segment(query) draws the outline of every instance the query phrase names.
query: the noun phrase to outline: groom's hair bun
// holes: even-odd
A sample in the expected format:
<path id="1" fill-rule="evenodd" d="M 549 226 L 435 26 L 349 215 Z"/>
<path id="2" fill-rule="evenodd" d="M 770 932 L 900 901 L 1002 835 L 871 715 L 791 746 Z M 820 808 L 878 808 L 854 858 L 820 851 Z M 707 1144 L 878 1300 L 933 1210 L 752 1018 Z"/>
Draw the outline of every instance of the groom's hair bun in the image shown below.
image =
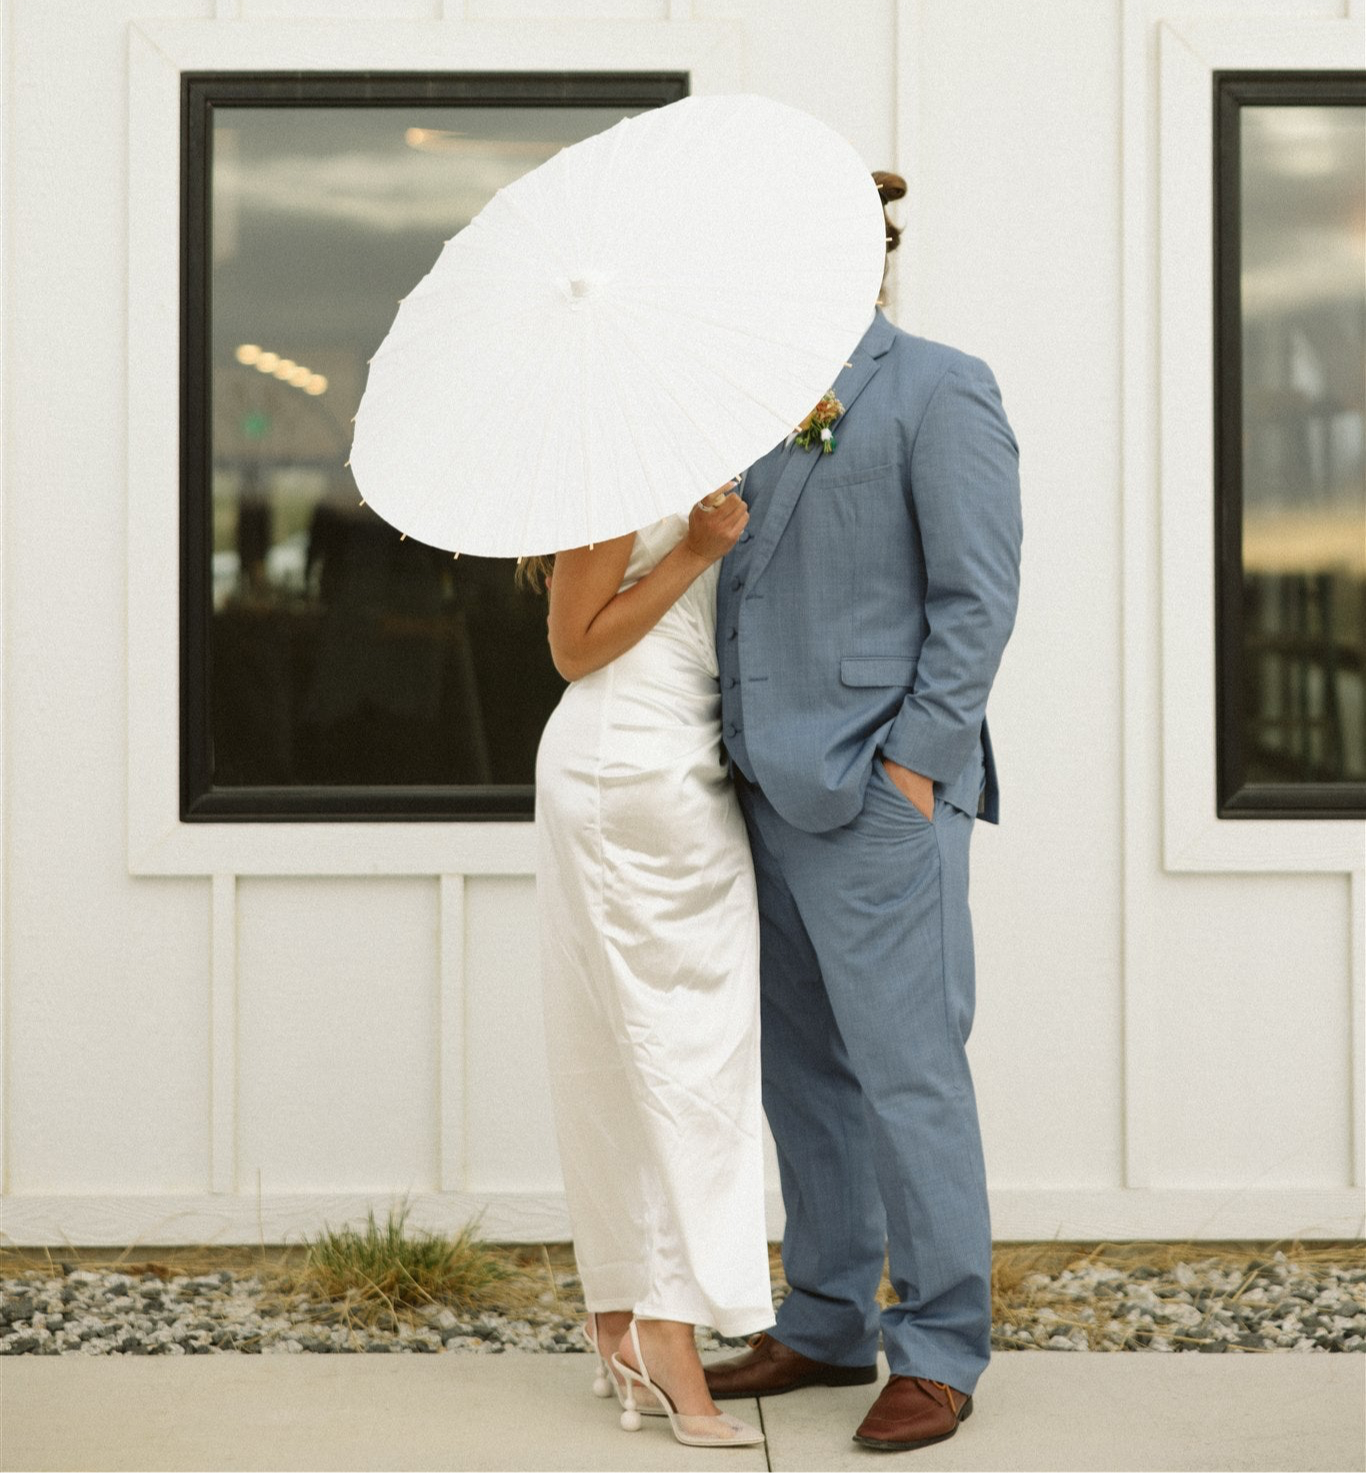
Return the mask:
<path id="1" fill-rule="evenodd" d="M 907 191 L 907 184 L 903 177 L 898 174 L 887 171 L 874 171 L 872 175 L 884 208 L 885 235 L 886 249 L 888 253 L 897 248 L 902 231 L 887 217 L 885 207 L 888 203 L 903 198 Z"/>

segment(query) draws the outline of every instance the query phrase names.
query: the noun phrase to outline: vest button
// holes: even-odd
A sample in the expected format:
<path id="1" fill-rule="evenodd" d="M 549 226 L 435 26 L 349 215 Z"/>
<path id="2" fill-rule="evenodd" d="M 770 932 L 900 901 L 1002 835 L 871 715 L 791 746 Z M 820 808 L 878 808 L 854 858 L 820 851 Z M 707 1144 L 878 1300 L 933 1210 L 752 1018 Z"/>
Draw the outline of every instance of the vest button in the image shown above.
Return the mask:
<path id="1" fill-rule="evenodd" d="M 737 684 L 736 678 L 732 676 L 727 676 L 725 682 L 726 688 L 734 688 Z"/>
<path id="2" fill-rule="evenodd" d="M 732 579 L 732 591 L 738 591 L 743 586 L 744 580 L 738 576 Z"/>
<path id="3" fill-rule="evenodd" d="M 728 631 L 727 638 L 729 640 L 737 639 L 738 631 L 733 628 Z"/>

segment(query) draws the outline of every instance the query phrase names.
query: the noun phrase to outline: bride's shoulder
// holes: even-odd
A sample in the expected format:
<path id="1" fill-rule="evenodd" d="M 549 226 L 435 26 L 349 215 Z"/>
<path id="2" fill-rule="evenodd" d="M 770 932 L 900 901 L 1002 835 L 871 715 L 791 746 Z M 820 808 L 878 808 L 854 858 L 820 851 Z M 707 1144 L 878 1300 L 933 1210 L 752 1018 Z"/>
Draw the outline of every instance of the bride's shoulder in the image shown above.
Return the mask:
<path id="1" fill-rule="evenodd" d="M 676 514 L 669 514 L 646 527 L 639 529 L 636 534 L 638 541 L 653 546 L 662 544 L 670 547 L 686 533 L 688 526 L 688 517 Z"/>
<path id="2" fill-rule="evenodd" d="M 669 515 L 636 531 L 626 575 L 631 580 L 638 578 L 660 561 L 686 534 L 688 522 L 686 517 Z"/>

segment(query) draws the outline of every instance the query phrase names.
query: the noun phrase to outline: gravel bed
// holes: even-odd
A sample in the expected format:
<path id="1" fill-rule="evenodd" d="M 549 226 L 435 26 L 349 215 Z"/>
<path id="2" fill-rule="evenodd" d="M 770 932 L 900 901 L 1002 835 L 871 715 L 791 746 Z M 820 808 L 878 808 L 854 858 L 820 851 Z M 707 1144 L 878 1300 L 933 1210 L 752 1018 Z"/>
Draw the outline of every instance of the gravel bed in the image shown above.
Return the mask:
<path id="1" fill-rule="evenodd" d="M 510 1349 L 558 1353 L 585 1353 L 576 1307 L 580 1284 L 572 1274 L 556 1274 L 556 1292 L 547 1289 L 538 1305 L 515 1316 L 483 1311 L 475 1316 L 438 1305 L 413 1317 L 362 1323 L 339 1304 L 282 1298 L 256 1275 L 225 1271 L 199 1276 L 133 1275 L 61 1265 L 61 1273 L 36 1272 L 0 1279 L 0 1354 L 137 1355 L 155 1354 L 434 1353 L 498 1354 Z M 1169 1272 L 1143 1266 L 1124 1271 L 1099 1264 L 1030 1275 L 1021 1285 L 1026 1302 L 992 1332 L 994 1349 L 1235 1352 L 1366 1352 L 1366 1272 L 1350 1266 L 1292 1264 L 1278 1251 L 1272 1258 L 1238 1265 L 1215 1259 L 1177 1263 Z M 698 1336 L 703 1351 L 744 1345 L 707 1332 Z"/>
<path id="2" fill-rule="evenodd" d="M 1036 1302 L 993 1328 L 994 1349 L 1014 1349 L 1233 1352 L 1366 1352 L 1366 1271 L 1352 1266 L 1292 1263 L 1279 1250 L 1270 1259 L 1235 1265 L 1217 1259 L 1176 1263 L 1168 1272 L 1141 1265 L 1126 1271 L 1102 1265 L 1027 1276 L 1022 1285 Z"/>

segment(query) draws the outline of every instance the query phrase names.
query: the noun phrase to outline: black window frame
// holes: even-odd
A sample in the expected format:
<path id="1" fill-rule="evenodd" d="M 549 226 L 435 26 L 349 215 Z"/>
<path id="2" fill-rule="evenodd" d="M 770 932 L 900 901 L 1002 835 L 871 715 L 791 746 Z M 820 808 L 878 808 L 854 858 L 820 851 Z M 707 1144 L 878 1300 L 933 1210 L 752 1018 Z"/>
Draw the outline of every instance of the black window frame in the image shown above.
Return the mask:
<path id="1" fill-rule="evenodd" d="M 1213 309 L 1216 769 L 1216 812 L 1220 819 L 1360 819 L 1366 816 L 1366 782 L 1249 783 L 1246 779 L 1244 696 L 1243 560 L 1243 415 L 1241 265 L 1241 107 L 1246 106 L 1366 106 L 1366 70 L 1217 70 L 1213 72 Z"/>
<path id="2" fill-rule="evenodd" d="M 179 507 L 180 511 L 180 817 L 183 822 L 531 820 L 534 806 L 534 785 L 248 785 L 214 788 L 211 777 L 210 660 L 212 515 L 210 326 L 212 309 L 211 215 L 213 111 L 215 107 L 345 106 L 616 107 L 631 109 L 661 106 L 689 95 L 691 75 L 685 71 L 246 71 L 188 71 L 181 74 Z"/>

